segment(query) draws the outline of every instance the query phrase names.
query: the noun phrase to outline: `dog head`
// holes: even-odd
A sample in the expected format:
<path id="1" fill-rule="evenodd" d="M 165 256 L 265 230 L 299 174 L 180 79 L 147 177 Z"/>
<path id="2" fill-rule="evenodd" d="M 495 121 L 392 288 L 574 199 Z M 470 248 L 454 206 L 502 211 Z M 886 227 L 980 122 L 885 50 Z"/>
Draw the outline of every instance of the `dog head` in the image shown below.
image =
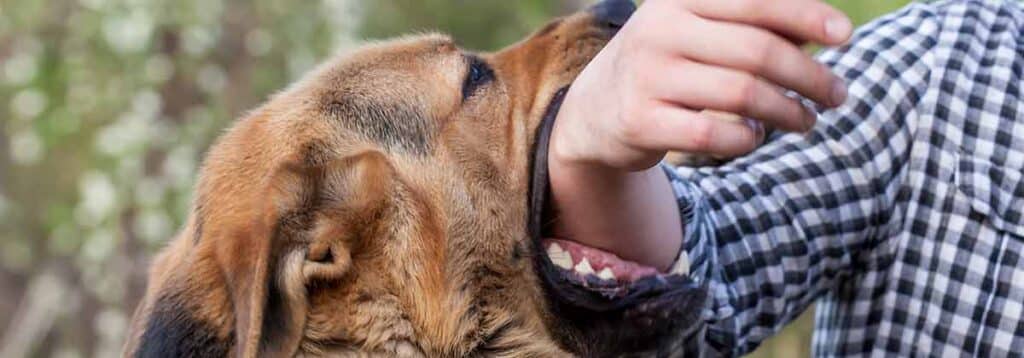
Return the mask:
<path id="1" fill-rule="evenodd" d="M 661 283 L 627 280 L 605 282 L 604 292 L 570 278 L 545 255 L 541 241 L 527 229 L 531 215 L 541 209 L 527 199 L 544 186 L 531 179 L 538 128 L 556 112 L 560 94 L 625 21 L 634 6 L 625 1 L 607 1 L 583 12 L 556 20 L 522 42 L 490 55 L 463 51 L 444 35 L 423 35 L 372 45 L 346 56 L 330 60 L 234 124 L 207 153 L 196 190 L 193 210 L 183 231 L 155 258 L 144 300 L 136 311 L 124 354 L 136 356 L 282 356 L 299 354 L 449 356 L 485 355 L 533 356 L 613 354 L 624 350 L 652 350 L 679 328 L 679 297 L 667 297 L 663 276 L 647 278 Z"/>

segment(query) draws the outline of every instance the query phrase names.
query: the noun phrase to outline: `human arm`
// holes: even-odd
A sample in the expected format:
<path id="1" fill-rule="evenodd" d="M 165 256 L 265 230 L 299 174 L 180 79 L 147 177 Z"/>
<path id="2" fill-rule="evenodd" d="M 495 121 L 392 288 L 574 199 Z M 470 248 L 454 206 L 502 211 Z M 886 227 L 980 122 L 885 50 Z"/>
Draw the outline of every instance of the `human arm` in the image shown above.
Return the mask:
<path id="1" fill-rule="evenodd" d="M 731 158 L 750 151 L 764 138 L 763 126 L 757 121 L 720 121 L 699 113 L 703 108 L 731 112 L 760 120 L 777 129 L 801 132 L 811 127 L 815 116 L 796 100 L 785 96 L 782 89 L 792 89 L 826 106 L 836 106 L 846 98 L 843 83 L 789 40 L 834 44 L 844 41 L 850 32 L 849 19 L 830 7 L 816 0 L 791 0 L 774 2 L 653 0 L 645 2 L 607 47 L 583 71 L 568 92 L 554 128 L 549 156 L 551 187 L 556 217 L 552 236 L 575 240 L 619 254 L 624 258 L 666 270 L 676 253 L 665 248 L 678 247 L 682 233 L 668 180 L 656 165 L 669 149 Z"/>
<path id="2" fill-rule="evenodd" d="M 748 352 L 802 312 L 814 299 L 835 288 L 842 278 L 870 265 L 884 264 L 887 243 L 884 238 L 897 234 L 907 222 L 899 202 L 907 200 L 908 170 L 915 156 L 927 150 L 927 128 L 919 129 L 918 106 L 933 88 L 932 46 L 938 41 L 934 16 L 929 14 L 929 5 L 917 5 L 881 19 L 859 31 L 849 46 L 824 53 L 820 60 L 845 79 L 850 88 L 850 100 L 837 110 L 820 109 L 819 123 L 808 135 L 781 135 L 748 156 L 720 168 L 672 169 L 669 182 L 679 200 L 677 215 L 682 218 L 683 254 L 688 255 L 691 278 L 708 285 L 712 292 L 711 306 L 706 313 L 708 328 L 701 341 L 722 353 L 736 355 Z"/>

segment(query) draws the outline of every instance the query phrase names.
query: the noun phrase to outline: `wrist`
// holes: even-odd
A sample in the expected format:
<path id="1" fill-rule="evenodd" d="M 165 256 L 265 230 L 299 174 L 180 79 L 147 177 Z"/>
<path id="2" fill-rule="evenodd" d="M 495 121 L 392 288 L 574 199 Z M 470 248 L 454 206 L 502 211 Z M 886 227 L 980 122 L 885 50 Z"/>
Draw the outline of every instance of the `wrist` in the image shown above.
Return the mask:
<path id="1" fill-rule="evenodd" d="M 579 97 L 570 89 L 555 122 L 548 152 L 548 166 L 551 195 L 551 203 L 548 232 L 552 237 L 575 241 L 613 253 L 624 259 L 665 271 L 673 263 L 682 241 L 682 227 L 678 207 L 668 178 L 657 165 L 663 154 L 647 152 L 617 144 L 606 128 L 612 113 L 587 113 L 593 101 L 592 97 Z"/>
<path id="2" fill-rule="evenodd" d="M 599 165 L 585 165 L 575 164 L 560 166 L 551 162 L 549 166 L 552 193 L 553 217 L 550 234 L 554 237 L 568 239 L 611 252 L 623 258 L 664 271 L 671 266 L 682 241 L 682 227 L 678 209 L 668 179 L 658 166 L 642 171 L 626 171 Z"/>

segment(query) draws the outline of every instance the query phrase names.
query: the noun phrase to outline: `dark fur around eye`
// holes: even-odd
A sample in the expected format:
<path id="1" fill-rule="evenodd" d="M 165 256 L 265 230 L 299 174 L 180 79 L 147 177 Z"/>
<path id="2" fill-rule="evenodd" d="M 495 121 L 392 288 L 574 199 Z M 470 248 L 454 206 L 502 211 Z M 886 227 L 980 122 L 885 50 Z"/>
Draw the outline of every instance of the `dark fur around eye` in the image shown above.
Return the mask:
<path id="1" fill-rule="evenodd" d="M 494 79 L 494 73 L 488 64 L 478 57 L 470 56 L 468 59 L 468 68 L 462 88 L 462 98 L 465 100 L 471 97 L 477 89 L 488 83 Z"/>

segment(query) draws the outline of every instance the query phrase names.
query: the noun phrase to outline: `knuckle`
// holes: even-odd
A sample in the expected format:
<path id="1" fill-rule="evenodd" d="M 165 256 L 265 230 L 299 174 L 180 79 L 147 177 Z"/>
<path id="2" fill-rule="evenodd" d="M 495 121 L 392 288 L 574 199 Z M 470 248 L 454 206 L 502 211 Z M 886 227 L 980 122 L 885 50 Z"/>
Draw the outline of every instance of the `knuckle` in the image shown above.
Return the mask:
<path id="1" fill-rule="evenodd" d="M 714 127 L 710 121 L 704 120 L 692 121 L 691 130 L 692 136 L 691 149 L 697 152 L 706 152 L 710 151 L 714 137 Z"/>
<path id="2" fill-rule="evenodd" d="M 817 72 L 819 73 L 818 87 L 817 90 L 821 93 L 823 97 L 827 97 L 832 95 L 833 87 L 837 84 L 836 81 L 839 81 L 838 77 L 827 67 L 819 64 Z"/>
<path id="3" fill-rule="evenodd" d="M 748 74 L 742 74 L 737 81 L 729 100 L 730 102 L 728 105 L 732 111 L 743 113 L 748 113 L 753 109 L 759 88 L 759 84 L 757 78 Z"/>
<path id="4" fill-rule="evenodd" d="M 642 108 L 637 102 L 639 102 L 634 98 L 628 98 L 622 102 L 620 109 L 620 113 L 619 124 L 625 126 L 635 121 L 639 116 L 641 114 Z"/>
<path id="5" fill-rule="evenodd" d="M 755 71 L 762 73 L 770 71 L 777 58 L 781 52 L 781 45 L 769 36 L 766 36 L 755 39 L 751 52 L 749 52 L 751 57 L 749 60 L 751 64 L 751 68 Z"/>
<path id="6" fill-rule="evenodd" d="M 633 146 L 639 145 L 642 141 L 643 137 L 643 131 L 638 124 L 639 121 L 630 121 L 621 126 L 619 130 L 622 142 L 627 144 Z"/>
<path id="7" fill-rule="evenodd" d="M 620 136 L 623 142 L 634 145 L 640 142 L 644 136 L 643 123 L 646 119 L 642 107 L 638 105 L 635 101 L 630 101 L 624 105 L 617 125 Z"/>

